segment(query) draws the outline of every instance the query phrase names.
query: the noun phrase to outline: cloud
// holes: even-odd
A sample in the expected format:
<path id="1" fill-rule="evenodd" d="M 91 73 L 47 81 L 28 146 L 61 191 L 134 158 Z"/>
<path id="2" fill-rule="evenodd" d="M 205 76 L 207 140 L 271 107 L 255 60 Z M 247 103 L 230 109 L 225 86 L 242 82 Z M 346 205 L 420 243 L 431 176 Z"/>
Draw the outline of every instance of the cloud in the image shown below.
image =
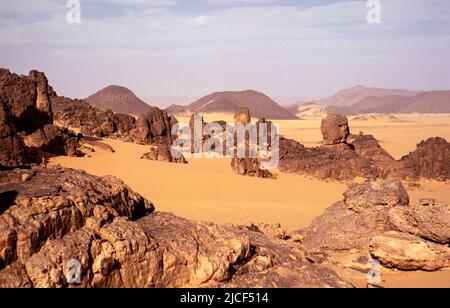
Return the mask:
<path id="1" fill-rule="evenodd" d="M 227 1 L 228 5 L 221 0 L 199 0 L 190 2 L 206 5 L 199 10 L 179 10 L 180 2 L 169 0 L 85 0 L 82 8 L 83 20 L 80 25 L 69 25 L 65 20 L 66 8 L 59 5 L 60 1 L 40 0 L 30 1 L 30 6 L 19 5 L 16 10 L 10 3 L 22 1 L 0 0 L 2 4 L 8 2 L 7 10 L 0 14 L 0 66 L 22 69 L 38 66 L 63 80 L 60 86 L 70 94 L 85 93 L 110 82 L 129 84 L 144 96 L 175 94 L 198 96 L 211 90 L 241 88 L 255 88 L 281 95 L 322 95 L 355 83 L 369 83 L 374 85 L 396 87 L 416 87 L 421 88 L 435 84 L 444 85 L 450 82 L 450 57 L 449 29 L 440 25 L 450 23 L 450 12 L 446 1 L 394 0 L 382 1 L 382 25 L 369 25 L 366 21 L 367 10 L 365 1 L 344 1 L 314 6 L 296 5 L 291 2 L 267 0 L 245 0 Z M 84 81 L 76 85 L 67 81 L 68 76 Z M 101 18 L 93 12 L 87 14 L 85 10 L 103 11 Z M 113 7 L 120 8 L 120 14 L 111 14 Z M 435 75 L 440 77 L 438 83 L 429 68 L 434 68 Z M 26 20 L 16 17 L 27 14 Z M 46 9 L 34 3 L 40 2 Z"/>

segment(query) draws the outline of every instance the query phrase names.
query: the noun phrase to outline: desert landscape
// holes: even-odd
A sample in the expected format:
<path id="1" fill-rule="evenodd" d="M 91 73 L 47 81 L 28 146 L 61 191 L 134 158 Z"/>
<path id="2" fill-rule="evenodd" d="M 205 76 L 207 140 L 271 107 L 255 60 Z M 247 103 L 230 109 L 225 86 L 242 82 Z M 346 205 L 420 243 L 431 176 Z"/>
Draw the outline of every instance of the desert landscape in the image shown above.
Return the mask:
<path id="1" fill-rule="evenodd" d="M 1 287 L 62 287 L 71 285 L 64 276 L 67 260 L 81 260 L 82 272 L 78 285 L 89 287 L 425 287 L 447 287 L 450 275 L 449 227 L 450 203 L 449 187 L 450 171 L 450 118 L 448 114 L 400 114 L 390 115 L 368 114 L 348 118 L 343 115 L 329 114 L 322 118 L 275 120 L 280 137 L 278 153 L 280 160 L 278 170 L 263 170 L 259 159 L 248 156 L 241 158 L 215 158 L 177 157 L 173 143 L 180 137 L 171 127 L 184 122 L 188 128 L 195 131 L 195 118 L 200 119 L 200 129 L 208 122 L 254 124 L 258 131 L 271 121 L 251 119 L 251 106 L 238 108 L 235 114 L 222 110 L 223 104 L 211 112 L 178 119 L 157 107 L 150 107 L 140 116 L 115 113 L 108 108 L 98 109 L 85 101 L 59 97 L 42 72 L 32 71 L 25 77 L 1 69 L 2 114 L 1 173 L 0 179 L 2 239 L 0 281 Z M 143 104 L 125 89 L 125 97 L 114 97 L 109 104 Z M 379 283 L 370 282 L 367 275 L 373 268 L 370 259 L 379 262 Z M 204 131 L 200 140 L 202 146 L 218 136 Z M 117 96 L 117 87 L 107 87 L 113 91 L 105 97 Z M 192 240 L 195 244 L 196 257 L 192 258 Z M 157 258 L 162 258 L 164 266 L 159 268 Z M 181 229 L 187 238 L 179 238 Z"/>
<path id="2" fill-rule="evenodd" d="M 115 1 L 26 1 L 0 0 L 0 288 L 131 288 L 192 290 L 192 303 L 208 298 L 209 306 L 220 302 L 203 294 L 207 290 L 220 295 L 223 290 L 243 290 L 243 303 L 262 303 L 265 290 L 308 288 L 450 288 L 450 58 L 448 25 L 450 14 L 446 1 L 344 1 L 213 1 L 207 0 Z M 163 300 L 186 303 L 178 295 Z M 265 293 L 265 303 L 276 301 Z"/>

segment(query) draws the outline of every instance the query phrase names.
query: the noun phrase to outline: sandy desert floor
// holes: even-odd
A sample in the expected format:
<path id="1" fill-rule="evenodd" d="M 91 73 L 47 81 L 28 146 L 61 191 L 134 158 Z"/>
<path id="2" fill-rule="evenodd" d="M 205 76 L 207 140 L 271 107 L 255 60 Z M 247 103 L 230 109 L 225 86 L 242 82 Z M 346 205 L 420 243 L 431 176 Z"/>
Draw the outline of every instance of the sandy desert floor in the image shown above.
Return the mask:
<path id="1" fill-rule="evenodd" d="M 148 151 L 148 147 L 112 140 L 104 140 L 117 151 L 110 154 L 99 149 L 89 157 L 82 158 L 56 157 L 51 159 L 51 164 L 84 170 L 95 175 L 113 175 L 118 177 L 135 190 L 154 203 L 158 211 L 172 212 L 180 216 L 195 220 L 223 223 L 243 224 L 251 222 L 281 223 L 288 231 L 304 227 L 333 203 L 341 199 L 347 185 L 344 183 L 322 182 L 296 175 L 278 174 L 278 180 L 267 180 L 238 176 L 233 173 L 230 167 L 230 161 L 225 159 L 190 159 L 187 165 L 170 164 L 144 160 L 139 158 Z M 375 119 L 350 121 L 350 126 L 353 133 L 373 134 L 396 159 L 415 149 L 417 143 L 430 137 L 439 136 L 450 140 L 450 115 L 396 115 L 397 119 Z M 383 276 L 385 287 L 450 287 L 450 271 L 430 273 L 418 272 L 405 273 L 386 270 Z M 277 121 L 282 135 L 299 141 L 308 146 L 319 146 L 321 141 L 320 118 L 301 121 Z M 421 198 L 435 198 L 450 204 L 450 184 L 428 181 L 421 181 L 422 188 L 409 191 L 412 202 L 416 202 Z M 231 115 L 214 114 L 205 116 L 205 121 L 222 120 L 231 121 Z M 362 273 L 361 280 L 355 280 L 355 285 L 363 286 L 364 277 Z M 179 122 L 188 123 L 188 119 L 181 118 Z"/>

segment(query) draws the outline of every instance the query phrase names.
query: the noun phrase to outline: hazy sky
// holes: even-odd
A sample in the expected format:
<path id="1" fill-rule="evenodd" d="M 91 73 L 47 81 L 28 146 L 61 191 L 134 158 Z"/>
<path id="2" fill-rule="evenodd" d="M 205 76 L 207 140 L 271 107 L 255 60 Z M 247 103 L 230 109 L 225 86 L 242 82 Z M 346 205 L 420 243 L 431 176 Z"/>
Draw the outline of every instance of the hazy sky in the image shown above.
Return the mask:
<path id="1" fill-rule="evenodd" d="M 219 90 L 256 89 L 272 96 L 320 97 L 329 95 L 339 89 L 361 84 L 370 86 L 427 90 L 432 89 L 450 89 L 450 0 L 381 0 L 382 23 L 378 24 L 367 24 L 367 1 L 307 0 L 81 0 L 81 24 L 67 23 L 67 0 L 0 0 L 0 65 L 18 73 L 25 73 L 34 68 L 44 71 L 59 95 L 82 98 L 109 84 L 125 85 L 141 96 L 190 96 L 197 97 Z"/>

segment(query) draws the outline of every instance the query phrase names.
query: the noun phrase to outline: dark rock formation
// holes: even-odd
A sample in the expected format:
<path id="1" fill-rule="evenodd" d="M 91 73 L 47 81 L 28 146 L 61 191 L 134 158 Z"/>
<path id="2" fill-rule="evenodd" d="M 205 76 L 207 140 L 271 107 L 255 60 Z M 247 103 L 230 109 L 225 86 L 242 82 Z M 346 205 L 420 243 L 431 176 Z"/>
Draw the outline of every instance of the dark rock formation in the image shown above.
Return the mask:
<path id="1" fill-rule="evenodd" d="M 362 158 L 347 144 L 342 144 L 312 148 L 307 148 L 301 144 L 293 140 L 282 138 L 280 140 L 280 162 L 279 167 L 280 171 L 288 173 L 298 173 L 307 175 L 324 180 L 351 180 L 357 177 L 373 178 L 382 177 L 386 175 L 377 165 L 374 161 Z"/>
<path id="2" fill-rule="evenodd" d="M 26 154 L 26 150 L 22 140 L 16 133 L 15 128 L 10 119 L 10 115 L 8 112 L 7 106 L 4 102 L 2 97 L 0 97 L 0 166 L 8 167 L 12 167 L 20 165 L 26 162 L 27 159 Z"/>
<path id="3" fill-rule="evenodd" d="M 270 125 L 271 123 L 261 119 L 255 128 L 256 136 L 255 145 L 251 145 L 250 132 L 246 130 L 244 139 L 245 145 L 240 145 L 237 143 L 239 142 L 237 132 L 234 135 L 234 146 L 233 144 L 234 154 L 231 163 L 232 170 L 236 173 L 240 175 L 271 179 L 277 178 L 268 170 L 262 168 L 262 162 L 259 156 L 259 146 L 263 140 L 259 140 L 259 129 L 262 123 Z M 234 115 L 235 122 L 236 124 L 247 125 L 251 125 L 251 116 L 248 108 L 243 107 Z M 245 157 L 238 157 L 238 147 L 244 146 Z M 250 155 L 252 146 L 256 148 L 257 157 Z"/>
<path id="4" fill-rule="evenodd" d="M 261 169 L 259 160 L 255 158 L 233 158 L 231 164 L 232 170 L 236 173 L 240 175 L 256 177 L 261 178 L 271 179 L 275 178 L 273 174 L 269 172 L 271 171 Z"/>
<path id="5" fill-rule="evenodd" d="M 431 138 L 418 144 L 417 149 L 413 152 L 402 158 L 401 160 L 405 165 L 405 167 L 410 169 L 419 176 L 422 177 L 431 179 L 446 180 L 450 179 L 450 144 L 445 139 L 437 137 L 438 138 Z"/>
<path id="6" fill-rule="evenodd" d="M 321 130 L 325 144 L 332 145 L 342 143 L 346 143 L 347 138 L 350 133 L 349 125 L 347 117 L 341 115 L 331 114 L 326 117 L 322 122 L 321 126 Z"/>
<path id="7" fill-rule="evenodd" d="M 80 129 L 81 133 L 86 136 L 105 138 L 109 138 L 146 145 L 165 143 L 172 143 L 174 137 L 171 134 L 171 129 L 178 121 L 174 118 L 169 116 L 166 112 L 154 107 L 149 107 L 149 111 L 145 114 L 140 116 L 137 121 L 134 117 L 124 114 L 116 114 L 111 111 L 103 111 L 91 106 L 84 101 L 74 100 L 66 98 L 58 97 L 52 99 L 52 104 L 55 115 L 55 120 L 67 127 L 71 127 Z"/>
<path id="8" fill-rule="evenodd" d="M 141 159 L 152 160 L 164 162 L 175 163 L 186 164 L 187 162 L 183 155 L 175 149 L 172 149 L 170 145 L 164 144 L 160 144 L 158 145 L 150 147 L 150 151 L 142 156 Z"/>
<path id="9" fill-rule="evenodd" d="M 138 141 L 143 144 L 158 144 L 165 143 L 172 144 L 173 140 L 172 131 L 172 127 L 179 122 L 175 118 L 168 116 L 167 112 L 161 110 L 155 107 L 151 107 L 149 111 L 140 117 L 137 122 L 137 128 L 139 137 Z"/>
<path id="10" fill-rule="evenodd" d="M 55 120 L 65 126 L 80 129 L 81 133 L 86 136 L 97 137 L 107 137 L 124 140 L 125 141 L 133 141 L 132 132 L 136 127 L 136 121 L 134 117 L 127 115 L 115 114 L 111 111 L 103 111 L 91 106 L 84 101 L 76 100 L 72 100 L 68 98 L 60 97 L 55 97 L 51 99 Z"/>
<path id="11" fill-rule="evenodd" d="M 351 287 L 351 285 L 338 277 L 333 271 L 323 266 L 312 264 L 305 258 L 306 253 L 296 244 L 269 236 L 261 232 L 238 226 L 221 226 L 205 223 L 197 223 L 162 213 L 153 213 L 153 205 L 131 190 L 120 181 L 112 177 L 98 178 L 79 171 L 59 168 L 33 168 L 26 171 L 18 169 L 0 172 L 0 194 L 9 196 L 0 214 L 0 287 L 68 287 L 77 286 L 68 282 L 69 267 L 74 260 L 80 264 L 80 286 L 85 287 L 292 287 Z"/>
<path id="12" fill-rule="evenodd" d="M 347 137 L 347 141 L 354 149 L 357 155 L 365 159 L 369 159 L 374 161 L 378 163 L 387 165 L 396 163 L 395 159 L 383 148 L 381 147 L 379 143 L 374 136 L 370 135 L 358 134 L 360 135 L 350 135 Z"/>
<path id="13" fill-rule="evenodd" d="M 5 69 L 0 69 L 0 93 L 2 100 L 6 105 L 11 115 L 11 120 L 18 132 L 23 131 L 28 134 L 31 133 L 47 124 L 52 124 L 52 116 L 51 107 L 49 104 L 49 97 L 47 92 L 48 84 L 45 75 L 36 71 L 32 71 L 29 76 L 20 76 L 11 73 Z"/>
<path id="14" fill-rule="evenodd" d="M 382 233 L 382 232 L 392 230 L 390 226 L 388 212 L 394 206 L 408 202 L 408 197 L 403 186 L 399 180 L 390 180 L 383 183 L 379 182 L 367 181 L 362 184 L 355 184 L 349 187 L 344 195 L 345 199 L 326 210 L 324 214 L 315 219 L 305 231 L 304 235 L 305 239 L 303 243 L 307 249 L 332 250 L 340 250 L 363 249 L 367 246 L 371 238 Z M 389 194 L 384 198 L 383 193 Z M 397 191 L 398 195 L 394 195 Z"/>
<path id="15" fill-rule="evenodd" d="M 67 129 L 60 128 L 51 124 L 47 124 L 42 129 L 38 129 L 33 133 L 27 136 L 24 136 L 24 142 L 27 147 L 37 149 L 45 152 L 54 154 L 58 155 L 73 156 L 81 156 L 82 154 L 79 148 L 79 137 Z"/>
<path id="16" fill-rule="evenodd" d="M 41 150 L 52 154 L 77 156 L 81 155 L 79 150 L 78 137 L 66 129 L 61 129 L 53 125 L 53 116 L 50 99 L 54 94 L 44 74 L 36 71 L 31 71 L 29 76 L 19 76 L 4 69 L 0 69 L 0 137 L 2 141 L 0 147 L 0 165 L 7 166 L 17 166 L 27 162 L 40 161 Z"/>
<path id="17" fill-rule="evenodd" d="M 397 161 L 385 150 L 373 136 L 361 134 L 357 135 L 349 135 L 348 122 L 344 116 L 330 115 L 322 123 L 322 131 L 325 145 L 315 148 L 307 148 L 295 141 L 281 138 L 280 143 L 280 164 L 279 168 L 282 172 L 306 174 L 320 179 L 341 180 L 352 180 L 358 177 L 371 178 L 369 179 L 397 177 L 407 180 L 414 181 L 422 177 L 440 180 L 450 179 L 450 144 L 442 138 L 433 138 L 421 143 L 416 151 Z"/>

